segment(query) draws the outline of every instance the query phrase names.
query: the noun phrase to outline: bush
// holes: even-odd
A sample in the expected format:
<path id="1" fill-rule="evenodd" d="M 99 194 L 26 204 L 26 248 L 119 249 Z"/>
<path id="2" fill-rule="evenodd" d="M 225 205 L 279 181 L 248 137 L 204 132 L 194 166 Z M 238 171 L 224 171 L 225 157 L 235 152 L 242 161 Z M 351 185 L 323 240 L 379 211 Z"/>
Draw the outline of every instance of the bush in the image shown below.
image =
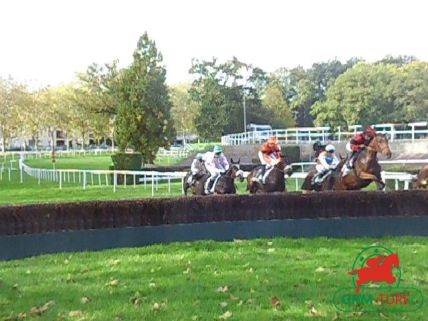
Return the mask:
<path id="1" fill-rule="evenodd" d="M 282 149 L 283 154 L 285 155 L 288 162 L 289 163 L 294 163 L 301 162 L 300 155 L 300 147 L 297 145 L 286 145 L 281 147 Z"/>
<path id="2" fill-rule="evenodd" d="M 143 158 L 141 153 L 117 153 L 111 156 L 113 162 L 113 166 L 109 169 L 120 170 L 129 170 L 138 171 L 142 169 Z M 123 184 L 124 175 L 117 175 L 117 184 Z M 133 177 L 129 175 L 126 178 L 126 184 L 133 184 Z M 111 180 L 113 185 L 113 174 Z"/>
<path id="3" fill-rule="evenodd" d="M 141 170 L 143 161 L 143 158 L 141 153 L 117 153 L 111 156 L 113 162 L 114 168 L 114 169 L 119 170 Z"/>

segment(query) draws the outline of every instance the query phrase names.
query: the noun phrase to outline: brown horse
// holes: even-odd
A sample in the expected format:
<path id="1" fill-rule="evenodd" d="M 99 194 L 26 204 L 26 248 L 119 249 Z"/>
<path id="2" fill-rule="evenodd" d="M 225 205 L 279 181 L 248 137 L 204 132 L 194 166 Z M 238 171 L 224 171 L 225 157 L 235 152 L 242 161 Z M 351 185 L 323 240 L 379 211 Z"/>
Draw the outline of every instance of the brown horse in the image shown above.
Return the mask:
<path id="1" fill-rule="evenodd" d="M 286 191 L 285 180 L 285 176 L 290 176 L 292 173 L 292 167 L 287 165 L 284 155 L 281 155 L 279 162 L 275 165 L 266 178 L 265 185 L 257 179 L 257 175 L 262 168 L 262 166 L 259 166 L 253 169 L 247 177 L 247 190 L 249 190 L 251 194 L 256 193 L 263 193 L 282 192 Z"/>
<path id="2" fill-rule="evenodd" d="M 386 136 L 382 134 L 377 134 L 371 141 L 369 145 L 360 152 L 357 158 L 354 162 L 354 169 L 345 176 L 339 176 L 335 181 L 333 189 L 336 190 L 358 190 L 367 186 L 373 181 L 377 184 L 379 190 L 383 190 L 386 184 L 382 181 L 381 174 L 381 168 L 377 159 L 377 153 L 384 154 L 387 158 L 391 158 L 391 151 Z"/>
<path id="3" fill-rule="evenodd" d="M 215 183 L 216 185 L 214 190 L 214 194 L 236 194 L 235 178 L 239 178 L 243 182 L 243 173 L 240 169 L 240 159 L 236 162 L 231 159 L 231 165 L 228 170 L 219 177 Z M 210 178 L 209 174 L 204 175 L 196 181 L 194 185 L 190 186 L 188 183 L 187 179 L 191 173 L 188 173 L 184 179 L 183 185 L 183 189 L 185 196 L 190 187 L 193 195 L 205 195 L 205 182 Z"/>
<path id="4" fill-rule="evenodd" d="M 414 187 L 418 189 L 427 189 L 428 187 L 428 165 L 426 165 L 420 170 L 416 178 L 414 183 Z"/>

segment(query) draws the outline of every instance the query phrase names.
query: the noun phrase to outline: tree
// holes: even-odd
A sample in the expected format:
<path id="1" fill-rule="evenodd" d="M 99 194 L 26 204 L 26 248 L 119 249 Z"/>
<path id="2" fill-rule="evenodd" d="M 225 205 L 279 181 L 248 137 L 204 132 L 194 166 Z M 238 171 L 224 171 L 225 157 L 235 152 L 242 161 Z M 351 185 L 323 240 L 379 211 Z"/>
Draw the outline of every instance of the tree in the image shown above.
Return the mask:
<path id="1" fill-rule="evenodd" d="M 390 55 L 388 55 L 384 57 L 384 58 L 377 62 L 377 64 L 393 64 L 401 67 L 402 66 L 406 65 L 413 62 L 417 60 L 416 57 L 412 56 L 400 55 L 395 57 Z"/>
<path id="2" fill-rule="evenodd" d="M 281 128 L 291 127 L 295 126 L 295 122 L 291 111 L 287 101 L 285 98 L 284 88 L 281 84 L 279 79 L 273 78 L 267 85 L 265 88 L 263 98 L 263 105 L 273 113 L 272 127 Z"/>
<path id="3" fill-rule="evenodd" d="M 47 131 L 51 141 L 52 149 L 56 143 L 56 133 L 59 129 L 65 132 L 71 132 L 73 128 L 70 122 L 70 106 L 67 97 L 66 87 L 52 87 L 43 89 L 39 92 L 40 116 L 42 119 L 42 126 Z"/>
<path id="4" fill-rule="evenodd" d="M 195 119 L 196 127 L 201 138 L 208 139 L 219 139 L 221 135 L 245 130 L 244 125 L 244 96 L 245 94 L 246 116 L 247 123 L 254 122 L 271 122 L 272 118 L 272 114 L 261 104 L 261 94 L 268 77 L 260 68 L 256 68 L 241 62 L 235 57 L 224 63 L 218 63 L 217 59 L 213 57 L 212 61 L 202 61 L 194 60 L 189 73 L 196 75 L 196 79 L 192 84 L 190 91 L 191 96 L 200 109 Z"/>
<path id="5" fill-rule="evenodd" d="M 165 83 L 166 77 L 166 70 L 162 64 L 162 56 L 156 47 L 155 42 L 149 39 L 146 32 L 139 39 L 136 50 L 134 51 L 132 64 L 122 72 L 114 90 L 119 106 L 116 118 L 115 134 L 119 149 L 124 152 L 126 148 L 132 148 L 136 151 L 141 152 L 146 162 L 153 162 L 159 147 L 168 147 L 176 137 L 171 116 L 171 104 L 167 87 Z"/>
<path id="6" fill-rule="evenodd" d="M 172 107 L 171 112 L 174 123 L 175 131 L 185 133 L 191 132 L 196 133 L 195 117 L 198 113 L 198 105 L 192 100 L 188 90 L 192 87 L 188 84 L 180 84 L 170 88 Z"/>
<path id="7" fill-rule="evenodd" d="M 2 151 L 4 153 L 7 142 L 13 137 L 18 135 L 22 128 L 21 124 L 23 117 L 23 111 L 22 113 L 23 106 L 28 102 L 28 93 L 24 85 L 14 82 L 12 78 L 5 80 L 0 78 L 0 132 Z"/>
<path id="8" fill-rule="evenodd" d="M 398 67 L 391 65 L 380 64 L 376 65 L 361 63 L 356 65 L 337 78 L 333 85 L 327 91 L 326 100 L 318 102 L 314 105 L 312 112 L 316 119 L 316 123 L 320 125 L 324 125 L 328 124 L 332 126 L 360 124 L 365 125 L 384 122 L 395 122 L 400 120 L 400 109 L 395 103 L 397 93 L 393 90 L 392 84 L 397 74 Z"/>
<path id="9" fill-rule="evenodd" d="M 400 116 L 403 121 L 407 122 L 427 120 L 428 116 L 428 63 L 419 61 L 414 61 L 401 67 L 398 74 L 393 83 L 393 88 L 396 97 L 395 104 L 398 110 L 400 110 Z"/>

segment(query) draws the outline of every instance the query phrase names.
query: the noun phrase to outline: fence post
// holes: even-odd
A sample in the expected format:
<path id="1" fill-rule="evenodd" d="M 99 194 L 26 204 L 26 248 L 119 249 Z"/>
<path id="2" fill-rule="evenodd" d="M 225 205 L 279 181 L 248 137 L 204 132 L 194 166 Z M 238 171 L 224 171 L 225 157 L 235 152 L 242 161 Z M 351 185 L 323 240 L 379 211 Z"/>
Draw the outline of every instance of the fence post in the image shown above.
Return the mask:
<path id="1" fill-rule="evenodd" d="M 86 172 L 81 173 L 83 174 L 83 189 L 86 189 Z"/>
<path id="2" fill-rule="evenodd" d="M 154 196 L 154 176 L 153 172 L 151 176 L 152 180 L 152 196 Z"/>
<path id="3" fill-rule="evenodd" d="M 114 171 L 113 178 L 113 191 L 116 192 L 117 178 L 117 173 L 118 172 Z"/>
<path id="4" fill-rule="evenodd" d="M 59 188 L 62 189 L 62 173 L 63 172 L 59 171 Z"/>

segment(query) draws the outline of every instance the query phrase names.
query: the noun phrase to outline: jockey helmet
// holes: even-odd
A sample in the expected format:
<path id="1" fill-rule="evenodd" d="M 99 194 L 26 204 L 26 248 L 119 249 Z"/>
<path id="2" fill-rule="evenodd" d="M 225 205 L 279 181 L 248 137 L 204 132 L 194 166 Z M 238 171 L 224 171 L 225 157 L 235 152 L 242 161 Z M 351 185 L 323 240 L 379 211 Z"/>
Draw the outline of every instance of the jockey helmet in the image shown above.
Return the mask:
<path id="1" fill-rule="evenodd" d="M 329 152 L 333 152 L 335 151 L 335 147 L 331 144 L 328 144 L 325 148 L 326 151 Z"/>
<path id="2" fill-rule="evenodd" d="M 223 150 L 222 146 L 219 145 L 215 145 L 213 149 L 213 151 L 215 154 L 220 153 L 224 152 L 223 151 Z"/>
<path id="3" fill-rule="evenodd" d="M 203 160 L 203 156 L 205 156 L 201 153 L 197 153 L 196 155 L 196 159 L 201 160 Z"/>
<path id="4" fill-rule="evenodd" d="M 376 130 L 369 126 L 370 127 L 368 127 L 364 130 L 363 134 L 369 136 L 371 138 L 375 137 L 376 133 Z"/>

